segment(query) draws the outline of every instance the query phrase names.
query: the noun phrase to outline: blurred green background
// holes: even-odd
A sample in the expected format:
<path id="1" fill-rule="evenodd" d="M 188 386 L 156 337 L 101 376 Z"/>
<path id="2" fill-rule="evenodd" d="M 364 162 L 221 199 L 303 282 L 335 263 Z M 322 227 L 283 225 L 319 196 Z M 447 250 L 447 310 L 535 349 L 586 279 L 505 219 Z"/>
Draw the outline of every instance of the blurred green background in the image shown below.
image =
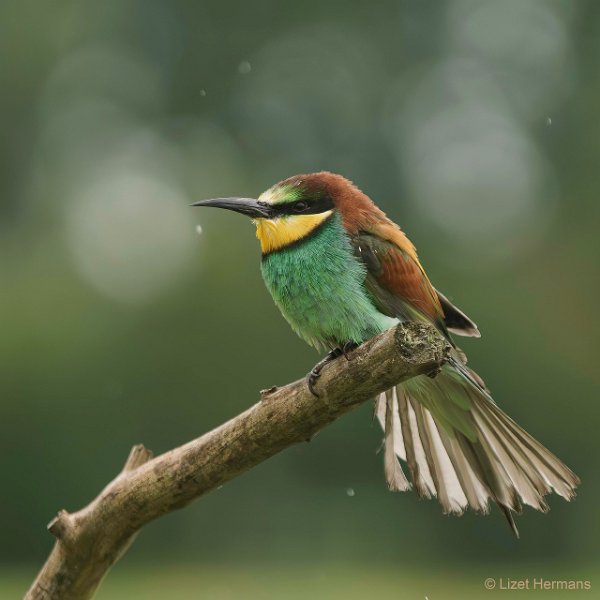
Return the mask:
<path id="1" fill-rule="evenodd" d="M 444 517 L 437 503 L 387 492 L 377 449 L 381 437 L 367 405 L 333 424 L 310 444 L 288 450 L 188 508 L 148 526 L 108 578 L 97 598 L 354 598 L 376 593 L 383 597 L 446 598 L 484 596 L 483 577 L 585 578 L 597 587 L 600 531 L 598 318 L 598 244 L 600 132 L 600 6 L 599 2 L 455 0 L 440 2 L 233 2 L 168 0 L 48 2 L 6 0 L 0 4 L 0 260 L 2 333 L 0 337 L 0 598 L 19 597 L 52 547 L 45 525 L 59 508 L 82 508 L 116 474 L 133 443 L 143 442 L 157 454 L 208 431 L 256 401 L 259 389 L 301 378 L 319 357 L 291 332 L 263 287 L 252 224 L 236 214 L 189 209 L 190 201 L 218 195 L 255 196 L 274 182 L 295 173 L 329 169 L 350 177 L 400 223 L 417 245 L 432 281 L 478 322 L 485 338 L 462 343 L 504 409 L 576 471 L 584 482 L 572 505 L 554 497 L 547 516 L 528 510 L 518 521 L 522 539 L 515 542 L 500 515 Z"/>

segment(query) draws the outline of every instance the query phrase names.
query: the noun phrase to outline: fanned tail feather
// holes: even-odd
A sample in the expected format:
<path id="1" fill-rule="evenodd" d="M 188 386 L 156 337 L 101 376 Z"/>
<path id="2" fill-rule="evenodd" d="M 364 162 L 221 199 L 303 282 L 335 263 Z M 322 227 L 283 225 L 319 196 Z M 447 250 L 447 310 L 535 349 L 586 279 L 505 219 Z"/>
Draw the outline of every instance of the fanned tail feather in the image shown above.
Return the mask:
<path id="1" fill-rule="evenodd" d="M 394 390 L 389 390 L 380 396 L 379 402 L 382 406 L 377 408 L 378 413 L 383 410 L 383 425 L 385 433 L 384 440 L 384 467 L 385 475 L 388 486 L 391 491 L 407 491 L 411 487 L 402 469 L 395 450 L 396 447 L 402 444 L 402 439 L 396 439 L 397 434 L 401 436 L 401 433 L 397 427 L 395 428 L 394 420 L 397 420 L 397 401 L 395 395 Z"/>
<path id="2" fill-rule="evenodd" d="M 390 490 L 405 491 L 411 487 L 399 461 L 406 463 L 414 489 L 422 497 L 437 497 L 445 513 L 460 514 L 469 507 L 480 513 L 489 513 L 489 499 L 499 505 L 517 538 L 518 532 L 512 514 L 521 512 L 523 503 L 545 513 L 549 508 L 543 496 L 553 491 L 567 500 L 573 499 L 579 478 L 555 456 L 499 409 L 492 399 L 480 378 L 465 366 L 457 353 L 435 379 L 420 376 L 381 394 L 376 403 L 376 415 L 384 431 L 384 459 L 386 479 Z"/>

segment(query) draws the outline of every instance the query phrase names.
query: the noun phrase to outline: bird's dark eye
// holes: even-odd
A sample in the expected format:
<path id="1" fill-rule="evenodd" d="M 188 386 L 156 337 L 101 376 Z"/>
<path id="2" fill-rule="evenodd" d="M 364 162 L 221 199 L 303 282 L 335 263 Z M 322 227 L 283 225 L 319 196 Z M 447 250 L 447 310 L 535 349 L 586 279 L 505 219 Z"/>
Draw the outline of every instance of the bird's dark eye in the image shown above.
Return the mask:
<path id="1" fill-rule="evenodd" d="M 302 200 L 294 203 L 293 208 L 294 212 L 299 213 L 301 213 L 308 209 L 309 205 L 308 202 Z"/>

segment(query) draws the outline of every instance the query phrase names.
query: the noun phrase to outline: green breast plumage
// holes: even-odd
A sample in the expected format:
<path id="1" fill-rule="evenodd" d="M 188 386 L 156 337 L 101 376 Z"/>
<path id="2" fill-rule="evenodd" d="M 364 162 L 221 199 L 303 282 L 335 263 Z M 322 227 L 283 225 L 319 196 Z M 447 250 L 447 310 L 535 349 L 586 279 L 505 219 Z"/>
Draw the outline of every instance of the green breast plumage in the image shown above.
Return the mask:
<path id="1" fill-rule="evenodd" d="M 334 214 L 307 238 L 263 257 L 261 269 L 265 283 L 279 309 L 295 331 L 310 344 L 318 348 L 333 348 L 349 341 L 359 343 L 389 328 L 397 321 L 382 314 L 376 309 L 364 287 L 366 271 L 364 265 L 355 257 L 352 246 L 338 215 Z"/>

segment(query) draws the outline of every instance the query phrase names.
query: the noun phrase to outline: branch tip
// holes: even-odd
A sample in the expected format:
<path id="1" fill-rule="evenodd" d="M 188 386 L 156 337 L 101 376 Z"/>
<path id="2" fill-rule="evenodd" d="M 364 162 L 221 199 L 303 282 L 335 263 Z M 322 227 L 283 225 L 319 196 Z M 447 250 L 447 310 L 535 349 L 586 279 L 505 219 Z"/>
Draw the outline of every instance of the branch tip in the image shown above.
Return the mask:
<path id="1" fill-rule="evenodd" d="M 153 452 L 145 447 L 143 444 L 135 444 L 132 448 L 121 472 L 127 472 L 135 470 L 135 469 L 153 458 Z"/>
<path id="2" fill-rule="evenodd" d="M 58 539 L 62 540 L 66 538 L 68 533 L 72 527 L 72 522 L 71 515 L 65 510 L 60 510 L 55 518 L 47 526 L 49 532 Z"/>
<path id="3" fill-rule="evenodd" d="M 261 400 L 265 399 L 265 397 L 272 394 L 278 390 L 278 386 L 271 386 L 270 388 L 264 389 L 260 391 Z"/>

